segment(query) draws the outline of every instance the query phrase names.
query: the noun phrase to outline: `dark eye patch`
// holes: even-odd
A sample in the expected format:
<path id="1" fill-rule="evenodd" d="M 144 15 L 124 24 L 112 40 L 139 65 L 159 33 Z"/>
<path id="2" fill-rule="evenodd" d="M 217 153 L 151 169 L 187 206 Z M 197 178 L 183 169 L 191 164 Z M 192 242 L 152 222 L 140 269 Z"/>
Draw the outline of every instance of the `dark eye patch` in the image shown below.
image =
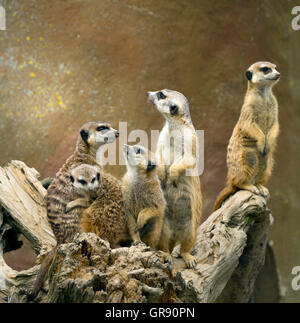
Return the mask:
<path id="1" fill-rule="evenodd" d="M 170 106 L 170 114 L 172 115 L 176 115 L 178 112 L 178 106 L 174 105 Z"/>
<path id="2" fill-rule="evenodd" d="M 99 182 L 100 178 L 100 173 L 97 173 L 97 179 Z"/>
<path id="3" fill-rule="evenodd" d="M 163 93 L 163 91 L 162 93 L 161 91 L 157 93 L 157 96 L 158 100 L 165 99 L 166 99 L 166 97 Z"/>
<path id="4" fill-rule="evenodd" d="M 138 154 L 144 154 L 143 150 L 139 148 L 136 148 L 135 146 L 135 153 Z"/>
<path id="5" fill-rule="evenodd" d="M 148 161 L 147 167 L 147 171 L 149 171 L 153 170 L 156 166 L 156 164 L 155 164 L 150 161 Z"/>
<path id="6" fill-rule="evenodd" d="M 106 126 L 99 126 L 95 129 L 98 131 L 108 130 L 110 128 Z"/>
<path id="7" fill-rule="evenodd" d="M 260 68 L 260 70 L 261 71 L 265 74 L 269 74 L 267 73 L 271 72 L 271 68 L 267 67 L 264 67 Z"/>
<path id="8" fill-rule="evenodd" d="M 91 182 L 93 184 L 95 182 L 96 178 L 93 178 Z"/>
<path id="9" fill-rule="evenodd" d="M 78 180 L 79 183 L 83 185 L 87 185 L 87 182 L 84 180 Z"/>

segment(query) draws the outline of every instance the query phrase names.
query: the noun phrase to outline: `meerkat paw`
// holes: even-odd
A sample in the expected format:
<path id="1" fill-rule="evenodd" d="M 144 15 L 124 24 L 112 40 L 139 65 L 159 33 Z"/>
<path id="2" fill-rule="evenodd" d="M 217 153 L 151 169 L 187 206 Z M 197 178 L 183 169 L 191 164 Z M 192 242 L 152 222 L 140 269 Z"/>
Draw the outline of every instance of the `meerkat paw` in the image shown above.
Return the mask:
<path id="1" fill-rule="evenodd" d="M 132 246 L 138 246 L 143 244 L 145 243 L 140 240 L 135 240 L 134 242 L 133 240 Z"/>
<path id="2" fill-rule="evenodd" d="M 266 198 L 269 198 L 270 194 L 269 195 L 269 190 L 264 186 L 260 184 L 258 184 L 257 187 L 259 189 L 260 195 L 261 195 Z"/>
<path id="3" fill-rule="evenodd" d="M 197 263 L 195 257 L 188 253 L 183 253 L 185 254 L 181 254 L 182 257 L 186 264 L 187 268 L 191 268 L 191 269 L 195 268 Z"/>
<path id="4" fill-rule="evenodd" d="M 259 188 L 254 185 L 250 185 L 251 184 L 247 185 L 240 185 L 237 187 L 243 190 L 247 190 L 251 192 L 256 195 L 260 195 L 261 194 Z"/>

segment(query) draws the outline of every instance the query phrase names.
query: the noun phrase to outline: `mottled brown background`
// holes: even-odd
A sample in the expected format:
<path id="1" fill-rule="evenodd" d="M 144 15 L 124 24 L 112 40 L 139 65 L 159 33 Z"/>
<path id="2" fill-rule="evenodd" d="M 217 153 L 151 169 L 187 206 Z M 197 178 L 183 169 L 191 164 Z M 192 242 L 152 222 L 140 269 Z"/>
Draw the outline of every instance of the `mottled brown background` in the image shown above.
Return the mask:
<path id="1" fill-rule="evenodd" d="M 244 72 L 249 65 L 258 60 L 268 60 L 277 64 L 283 78 L 274 90 L 279 101 L 281 132 L 276 157 L 277 163 L 269 187 L 271 194 L 270 206 L 275 220 L 271 235 L 280 281 L 282 301 L 300 301 L 300 292 L 291 291 L 292 267 L 300 264 L 299 170 L 300 86 L 299 52 L 300 48 L 300 31 L 293 31 L 291 27 L 291 10 L 300 1 L 264 0 L 260 1 L 226 0 L 60 0 L 0 0 L 0 4 L 6 8 L 8 30 L 0 32 L 0 166 L 4 165 L 12 159 L 22 160 L 39 171 L 43 177 L 53 176 L 73 150 L 78 129 L 84 122 L 95 119 L 111 121 L 116 128 L 119 121 L 128 121 L 128 132 L 134 129 L 160 129 L 164 120 L 153 107 L 146 103 L 145 91 L 166 88 L 175 89 L 184 93 L 190 101 L 192 118 L 196 129 L 205 129 L 205 171 L 201 178 L 205 202 L 205 216 L 208 216 L 214 199 L 224 183 L 226 174 L 225 157 L 227 143 L 238 117 L 246 87 Z M 11 255 L 16 267 L 22 267 L 22 262 L 33 260 L 23 252 L 24 260 L 19 261 L 19 256 Z M 125 168 L 116 166 L 108 168 L 113 174 L 121 176 Z"/>

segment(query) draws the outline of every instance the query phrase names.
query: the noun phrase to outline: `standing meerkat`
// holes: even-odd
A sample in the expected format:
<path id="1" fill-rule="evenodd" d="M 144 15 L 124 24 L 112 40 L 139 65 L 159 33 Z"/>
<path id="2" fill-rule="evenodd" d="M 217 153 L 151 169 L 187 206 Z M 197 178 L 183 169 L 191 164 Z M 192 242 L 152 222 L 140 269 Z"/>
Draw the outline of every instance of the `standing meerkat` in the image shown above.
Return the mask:
<path id="1" fill-rule="evenodd" d="M 75 186 L 71 184 L 70 179 L 71 173 L 73 169 L 83 164 L 87 164 L 99 166 L 96 160 L 96 156 L 97 150 L 102 146 L 114 142 L 119 135 L 118 131 L 112 128 L 110 124 L 105 122 L 88 122 L 81 128 L 74 153 L 70 156 L 56 175 L 53 181 L 48 188 L 46 198 L 48 220 L 50 223 L 56 237 L 58 243 L 64 243 L 72 241 L 75 234 L 80 231 L 80 217 L 83 209 L 75 208 L 65 214 L 67 204 L 79 198 L 80 198 L 80 192 Z"/>
<path id="2" fill-rule="evenodd" d="M 132 146 L 124 145 L 123 151 L 127 167 L 127 172 L 124 176 L 122 182 L 122 190 L 124 199 L 127 222 L 130 234 L 134 243 L 142 241 L 153 248 L 157 248 L 161 235 L 166 202 L 161 188 L 159 179 L 157 175 L 155 159 L 151 152 L 145 148 L 138 145 Z"/>
<path id="3" fill-rule="evenodd" d="M 240 189 L 248 190 L 256 194 L 261 194 L 268 197 L 268 191 L 265 186 L 272 172 L 273 164 L 273 156 L 279 131 L 278 112 L 278 103 L 272 91 L 272 87 L 278 82 L 280 75 L 274 64 L 267 62 L 257 62 L 250 66 L 246 72 L 246 76 L 248 80 L 248 87 L 239 119 L 234 129 L 228 145 L 227 154 L 227 163 L 228 171 L 226 187 L 222 190 L 217 198 L 214 206 L 214 210 L 218 209 L 226 198 L 235 192 Z"/>
<path id="4" fill-rule="evenodd" d="M 98 194 L 98 190 L 100 186 L 100 167 L 96 165 L 83 164 L 76 167 L 71 171 L 70 180 L 72 184 L 80 193 L 82 197 L 79 198 L 67 204 L 66 209 L 66 213 L 76 207 L 81 207 L 86 208 L 90 206 L 92 202 L 96 199 Z"/>
<path id="5" fill-rule="evenodd" d="M 103 145 L 114 142 L 119 135 L 119 132 L 111 127 L 109 123 L 97 121 L 85 123 L 80 130 L 74 153 L 69 157 L 61 168 L 48 188 L 46 197 L 47 213 L 48 220 L 51 226 L 57 241 L 57 246 L 53 248 L 43 261 L 32 292 L 29 296 L 30 301 L 35 298 L 43 284 L 44 278 L 60 244 L 72 241 L 75 234 L 81 231 L 81 224 L 80 219 L 83 208 L 73 208 L 67 213 L 65 212 L 67 204 L 81 197 L 81 191 L 70 183 L 71 170 L 83 164 L 87 164 L 99 166 L 96 160 L 96 152 Z"/>
<path id="6" fill-rule="evenodd" d="M 166 122 L 159 136 L 157 147 L 156 156 L 158 167 L 158 172 L 167 205 L 159 248 L 169 254 L 169 260 L 171 260 L 171 254 L 176 244 L 181 244 L 180 253 L 188 268 L 196 266 L 196 259 L 189 253 L 195 243 L 197 229 L 200 224 L 202 213 L 202 197 L 199 177 L 196 170 L 197 160 L 196 161 L 197 137 L 190 115 L 188 102 L 184 95 L 179 92 L 165 89 L 157 92 L 148 92 L 148 97 L 165 118 Z"/>

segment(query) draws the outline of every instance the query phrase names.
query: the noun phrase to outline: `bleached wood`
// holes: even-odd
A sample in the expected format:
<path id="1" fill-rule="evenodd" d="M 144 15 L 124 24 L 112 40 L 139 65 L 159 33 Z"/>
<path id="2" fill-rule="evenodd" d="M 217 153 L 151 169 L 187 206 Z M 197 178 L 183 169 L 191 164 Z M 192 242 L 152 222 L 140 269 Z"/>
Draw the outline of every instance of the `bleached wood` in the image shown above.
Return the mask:
<path id="1" fill-rule="evenodd" d="M 143 244 L 127 248 L 111 249 L 108 243 L 102 240 L 93 233 L 77 235 L 71 243 L 60 246 L 49 273 L 49 293 L 41 292 L 37 300 L 39 302 L 140 302 L 152 301 L 181 302 L 250 301 L 253 290 L 255 279 L 264 261 L 265 248 L 271 223 L 271 217 L 266 206 L 267 198 L 253 194 L 247 191 L 239 191 L 231 197 L 199 227 L 196 244 L 192 251 L 198 261 L 195 269 L 187 269 L 182 259 L 177 257 L 178 249 L 173 252 L 173 265 L 166 264 L 163 252 L 156 252 Z M 44 198 L 46 192 L 38 181 L 38 173 L 21 162 L 14 161 L 5 168 L 0 168 L 0 203 L 6 211 L 8 220 L 0 214 L 0 234 L 8 225 L 24 234 L 37 253 L 52 248 L 56 243 L 47 219 Z M 17 272 L 8 267 L 3 258 L 3 240 L 0 244 L 0 291 L 10 295 L 10 301 L 27 301 L 23 290 L 30 290 L 39 267 L 38 265 L 26 271 Z M 247 265 L 239 266 L 241 259 L 247 259 Z M 256 246 L 250 249 L 249 243 Z"/>

